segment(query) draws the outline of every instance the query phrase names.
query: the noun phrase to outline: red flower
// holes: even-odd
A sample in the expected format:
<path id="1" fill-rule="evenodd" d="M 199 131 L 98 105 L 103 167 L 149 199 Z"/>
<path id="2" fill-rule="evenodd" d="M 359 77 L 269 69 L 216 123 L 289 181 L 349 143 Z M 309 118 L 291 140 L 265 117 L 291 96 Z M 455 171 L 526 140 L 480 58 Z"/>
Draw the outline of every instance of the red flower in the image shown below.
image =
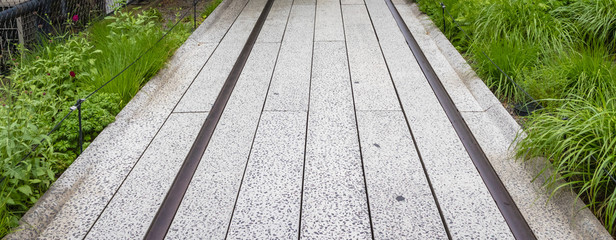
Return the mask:
<path id="1" fill-rule="evenodd" d="M 46 92 L 43 92 L 43 95 L 46 95 Z"/>
<path id="2" fill-rule="evenodd" d="M 76 76 L 75 72 L 71 71 L 69 72 L 71 73 L 69 73 L 71 77 L 75 77 Z"/>
<path id="3" fill-rule="evenodd" d="M 74 22 L 77 22 L 79 19 L 78 15 L 74 15 L 72 18 L 73 23 Z"/>
<path id="4" fill-rule="evenodd" d="M 50 74 L 51 73 L 47 73 L 48 77 Z"/>

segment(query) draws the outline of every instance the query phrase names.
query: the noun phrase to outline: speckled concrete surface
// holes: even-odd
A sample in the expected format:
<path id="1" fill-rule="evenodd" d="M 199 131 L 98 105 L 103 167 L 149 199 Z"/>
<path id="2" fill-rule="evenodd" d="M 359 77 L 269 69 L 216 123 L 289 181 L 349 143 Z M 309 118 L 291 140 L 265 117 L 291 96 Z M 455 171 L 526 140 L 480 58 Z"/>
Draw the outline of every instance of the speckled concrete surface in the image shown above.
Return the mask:
<path id="1" fill-rule="evenodd" d="M 453 239 L 511 239 L 511 233 L 421 71 L 384 2 L 380 0 L 276 0 L 211 140 L 167 235 L 166 239 L 260 239 L 264 238 L 445 239 L 448 231 Z M 190 146 L 267 0 L 225 0 L 176 53 L 166 69 L 149 82 L 53 186 L 45 196 L 23 218 L 22 230 L 7 239 L 84 239 L 118 239 L 142 238 Z M 401 0 L 394 1 L 458 107 L 537 236 L 541 239 L 598 239 L 610 237 L 588 210 L 576 213 L 571 207 L 575 196 L 570 192 L 561 192 L 549 204 L 542 204 L 547 197 L 539 183 L 529 182 L 538 170 L 536 165 L 512 162 L 509 147 L 519 128 L 498 101 L 439 32 L 409 4 Z"/>
<path id="2" fill-rule="evenodd" d="M 447 239 L 446 233 L 416 151 L 402 112 L 398 111 L 357 111 L 359 137 L 362 145 L 362 154 L 366 171 L 366 179 L 370 202 L 370 208 L 375 239 Z"/>
<path id="3" fill-rule="evenodd" d="M 306 112 L 302 111 L 296 112 L 269 112 L 263 112 L 250 156 L 245 175 L 237 201 L 227 237 L 231 239 L 291 239 L 297 237 L 299 228 L 302 182 L 302 176 L 304 161 L 304 150 L 306 126 Z"/>
<path id="4" fill-rule="evenodd" d="M 367 187 L 374 235 L 375 239 L 420 239 L 424 238 L 439 239 L 447 238 L 446 233 L 425 175 L 401 109 L 386 65 L 365 5 L 343 5 L 342 8 L 350 69 L 351 80 L 353 87 L 355 106 Z"/>
<path id="5" fill-rule="evenodd" d="M 229 100 L 213 135 L 175 217 L 167 235 L 167 239 L 192 239 L 207 236 L 216 240 L 225 237 L 242 177 L 250 151 L 274 67 L 280 44 L 276 43 L 256 43 L 252 52 Z"/>
<path id="6" fill-rule="evenodd" d="M 184 95 L 174 111 L 179 112 L 209 111 L 214 103 L 237 58 L 238 57 L 264 6 L 267 0 L 251 0 L 246 6 L 229 30 L 211 57 L 210 62 L 206 65 L 202 71 L 207 74 L 200 74 L 195 80 L 188 91 Z"/>
<path id="7" fill-rule="evenodd" d="M 295 1 L 292 7 L 277 63 L 270 88 L 270 93 L 265 105 L 265 110 L 294 111 L 307 111 L 310 79 L 311 73 L 313 39 L 315 10 L 315 2 L 311 5 L 297 5 L 297 1 Z"/>
<path id="8" fill-rule="evenodd" d="M 386 32 L 378 31 L 379 26 L 396 24 L 387 7 L 383 1 L 375 0 L 366 0 L 379 37 L 385 58 L 390 70 L 411 128 L 414 134 L 419 151 L 423 159 L 448 227 L 453 238 L 496 238 L 501 239 L 512 238 L 507 225 L 496 206 L 470 158 L 466 152 L 452 126 L 427 82 L 400 32 Z"/>
<path id="9" fill-rule="evenodd" d="M 286 0 L 284 1 L 275 1 L 262 28 L 261 32 L 257 38 L 257 42 L 281 42 L 289 17 L 289 13 L 294 0 Z"/>
<path id="10" fill-rule="evenodd" d="M 340 5 L 339 0 L 317 0 L 315 27 L 315 41 L 344 41 L 343 27 L 340 9 Z"/>
<path id="11" fill-rule="evenodd" d="M 191 145 L 206 117 L 207 113 L 177 113 L 171 115 L 133 169 L 113 198 L 88 233 L 85 239 L 137 239 L 144 236 L 149 226 L 173 181 L 176 174 L 190 149 Z M 120 228 L 117 226 L 125 226 Z"/>
<path id="12" fill-rule="evenodd" d="M 301 238 L 311 239 L 330 238 L 337 236 L 344 236 L 350 239 L 370 239 L 371 233 L 361 160 L 354 115 L 353 103 L 345 51 L 345 44 L 341 42 L 315 42 L 314 57 L 306 149 L 306 164 L 305 168 L 301 225 Z"/>
<path id="13" fill-rule="evenodd" d="M 342 8 L 345 34 L 347 46 L 350 71 L 355 99 L 355 106 L 357 111 L 366 110 L 398 110 L 400 109 L 388 71 L 381 52 L 365 6 L 363 5 L 343 5 Z"/>

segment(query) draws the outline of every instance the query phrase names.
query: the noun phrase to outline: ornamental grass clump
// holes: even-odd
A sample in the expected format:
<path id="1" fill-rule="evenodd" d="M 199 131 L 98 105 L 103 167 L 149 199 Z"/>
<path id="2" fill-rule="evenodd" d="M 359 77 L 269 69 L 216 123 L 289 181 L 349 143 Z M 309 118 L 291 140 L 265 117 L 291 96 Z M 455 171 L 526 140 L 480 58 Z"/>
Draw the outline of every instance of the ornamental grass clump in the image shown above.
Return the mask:
<path id="1" fill-rule="evenodd" d="M 606 228 L 613 233 L 615 229 L 616 211 L 616 182 L 609 175 L 616 177 L 616 97 L 597 101 L 590 101 L 581 97 L 575 97 L 562 102 L 562 107 L 550 109 L 548 114 L 533 114 L 529 119 L 528 129 L 524 132 L 528 135 L 517 144 L 517 156 L 526 159 L 538 157 L 544 157 L 550 160 L 548 165 L 555 171 L 545 182 L 555 194 L 559 189 L 571 187 L 577 191 L 579 196 L 586 204 L 602 221 Z"/>
<path id="2" fill-rule="evenodd" d="M 190 32 L 190 28 L 185 24 L 178 25 L 171 34 L 157 43 L 158 39 L 165 33 L 161 27 L 159 14 L 153 9 L 137 14 L 131 11 L 127 12 L 117 12 L 113 17 L 107 17 L 105 21 L 93 25 L 90 31 L 90 38 L 97 49 L 101 50 L 101 54 L 96 56 L 96 64 L 89 82 L 93 86 L 100 87 L 136 60 L 142 53 L 146 54 L 100 91 L 119 94 L 125 104 L 134 96 L 145 82 L 153 76 L 163 67 L 166 60 L 185 40 Z"/>
<path id="3" fill-rule="evenodd" d="M 583 42 L 591 44 L 603 44 L 612 53 L 616 53 L 616 0 L 579 0 L 555 10 L 554 14 L 561 19 L 570 22 L 571 31 L 576 33 L 576 36 L 579 36 Z"/>

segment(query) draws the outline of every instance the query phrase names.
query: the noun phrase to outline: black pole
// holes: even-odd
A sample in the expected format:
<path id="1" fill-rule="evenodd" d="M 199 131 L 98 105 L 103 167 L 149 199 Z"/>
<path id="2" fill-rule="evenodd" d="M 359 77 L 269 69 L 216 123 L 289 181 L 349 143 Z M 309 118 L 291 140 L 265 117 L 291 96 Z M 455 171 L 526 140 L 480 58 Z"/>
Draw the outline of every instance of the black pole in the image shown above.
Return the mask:
<path id="1" fill-rule="evenodd" d="M 76 106 L 78 111 L 79 125 L 79 143 L 80 155 L 83 151 L 83 139 L 82 122 L 82 118 L 81 103 L 82 103 L 86 100 L 84 99 L 79 99 L 76 104 L 75 106 Z"/>
<path id="2" fill-rule="evenodd" d="M 440 4 L 442 8 L 442 12 L 443 28 L 444 28 L 443 33 L 447 32 L 446 31 L 445 13 L 445 9 L 446 5 L 445 7 L 444 3 L 441 2 Z"/>

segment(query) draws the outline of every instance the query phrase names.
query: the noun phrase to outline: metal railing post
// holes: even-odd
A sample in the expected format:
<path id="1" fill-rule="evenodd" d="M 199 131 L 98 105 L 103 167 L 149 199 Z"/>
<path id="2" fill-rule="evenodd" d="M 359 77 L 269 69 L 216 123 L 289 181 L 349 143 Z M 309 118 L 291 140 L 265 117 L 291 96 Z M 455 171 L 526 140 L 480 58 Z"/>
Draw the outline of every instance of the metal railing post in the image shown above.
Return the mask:
<path id="1" fill-rule="evenodd" d="M 86 100 L 84 99 L 79 99 L 75 105 L 71 107 L 71 110 L 76 110 L 78 111 L 79 131 L 79 143 L 80 155 L 83 151 L 83 138 L 82 121 L 82 117 L 81 104 Z"/>
<path id="2" fill-rule="evenodd" d="M 446 26 L 445 15 L 445 11 L 446 5 L 445 7 L 444 3 L 441 2 L 440 4 L 442 8 L 442 12 L 443 28 L 444 28 L 443 33 L 446 34 Z"/>

